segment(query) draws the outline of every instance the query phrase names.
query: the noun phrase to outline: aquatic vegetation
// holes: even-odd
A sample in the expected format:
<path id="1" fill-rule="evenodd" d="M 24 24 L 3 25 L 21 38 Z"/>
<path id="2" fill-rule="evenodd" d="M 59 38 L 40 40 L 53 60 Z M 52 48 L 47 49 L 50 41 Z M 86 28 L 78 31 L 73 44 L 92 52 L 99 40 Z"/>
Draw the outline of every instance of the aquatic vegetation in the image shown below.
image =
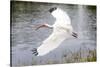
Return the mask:
<path id="1" fill-rule="evenodd" d="M 53 59 L 51 60 L 51 59 L 49 59 L 45 62 L 43 64 L 41 63 L 43 61 L 41 60 L 41 62 L 37 62 L 41 64 L 44 65 L 44 64 L 63 64 L 63 63 L 77 63 L 77 62 L 95 62 L 97 60 L 97 57 L 96 57 L 96 49 L 90 50 L 90 49 L 84 49 L 84 50 L 80 48 L 77 52 L 72 52 L 71 51 L 68 54 L 66 54 L 65 53 L 62 56 L 61 60 L 55 60 L 55 59 Z M 33 62 L 33 65 L 37 65 L 35 62 Z M 35 61 L 35 60 L 34 61 Z"/>

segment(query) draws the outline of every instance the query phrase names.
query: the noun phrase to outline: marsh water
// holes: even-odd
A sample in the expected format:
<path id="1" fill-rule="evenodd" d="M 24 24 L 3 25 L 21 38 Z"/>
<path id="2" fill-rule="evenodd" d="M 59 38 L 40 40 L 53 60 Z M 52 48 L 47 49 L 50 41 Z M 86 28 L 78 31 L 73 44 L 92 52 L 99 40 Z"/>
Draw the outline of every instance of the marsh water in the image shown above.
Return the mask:
<path id="1" fill-rule="evenodd" d="M 79 51 L 83 51 L 81 53 L 81 57 L 87 57 L 89 54 L 89 50 L 95 50 L 96 52 L 96 6 L 88 5 L 80 5 L 64 4 L 48 3 L 32 2 L 16 1 L 12 1 L 11 4 L 11 57 L 12 63 L 10 63 L 14 66 L 21 66 L 36 65 L 45 64 L 62 63 L 77 62 L 81 62 L 70 57 L 75 55 L 70 55 L 72 54 Z M 74 38 L 72 37 L 62 42 L 60 46 L 46 55 L 44 56 L 38 57 L 33 55 L 31 50 L 40 46 L 43 41 L 52 33 L 52 29 L 44 28 L 42 28 L 36 31 L 35 28 L 38 24 L 40 24 L 47 23 L 52 25 L 55 21 L 56 20 L 48 11 L 48 10 L 53 7 L 58 7 L 67 12 L 70 18 L 71 18 L 71 22 L 74 29 L 74 31 L 78 33 L 78 38 Z M 70 58 L 70 59 L 65 60 L 64 56 L 65 57 Z"/>

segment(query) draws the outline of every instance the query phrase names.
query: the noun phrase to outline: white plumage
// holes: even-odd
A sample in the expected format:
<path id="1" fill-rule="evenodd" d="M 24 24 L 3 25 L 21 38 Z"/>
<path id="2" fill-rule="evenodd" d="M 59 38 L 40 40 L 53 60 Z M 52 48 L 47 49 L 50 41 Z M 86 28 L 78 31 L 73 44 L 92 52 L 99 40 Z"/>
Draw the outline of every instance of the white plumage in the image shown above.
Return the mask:
<path id="1" fill-rule="evenodd" d="M 68 14 L 61 9 L 59 8 L 56 9 L 50 14 L 54 15 L 52 16 L 56 18 L 56 19 L 55 23 L 51 26 L 53 27 L 53 31 L 51 35 L 43 41 L 43 42 L 40 47 L 37 48 L 38 55 L 36 56 L 43 56 L 47 54 L 51 51 L 52 51 L 58 47 L 64 40 L 70 37 L 73 33 L 73 31 L 70 18 L 69 18 Z M 50 26 L 46 24 L 44 24 L 47 26 Z"/>

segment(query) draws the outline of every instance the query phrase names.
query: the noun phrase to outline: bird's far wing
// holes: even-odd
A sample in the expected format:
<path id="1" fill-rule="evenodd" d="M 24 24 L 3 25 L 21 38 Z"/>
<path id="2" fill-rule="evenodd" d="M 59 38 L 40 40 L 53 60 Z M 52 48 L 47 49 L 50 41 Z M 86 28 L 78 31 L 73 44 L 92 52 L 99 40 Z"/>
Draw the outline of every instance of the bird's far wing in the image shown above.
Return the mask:
<path id="1" fill-rule="evenodd" d="M 71 25 L 71 20 L 68 14 L 66 14 L 68 13 L 64 11 L 60 9 L 59 8 L 57 15 L 56 17 L 55 15 L 56 20 L 54 24 L 54 26 L 62 26 Z M 56 13 L 55 12 L 55 14 L 56 14 Z"/>
<path id="2" fill-rule="evenodd" d="M 60 21 L 63 21 L 64 24 L 71 24 L 71 19 L 67 13 L 68 12 L 66 12 L 62 10 L 62 20 Z M 61 23 L 63 22 L 59 22 Z"/>

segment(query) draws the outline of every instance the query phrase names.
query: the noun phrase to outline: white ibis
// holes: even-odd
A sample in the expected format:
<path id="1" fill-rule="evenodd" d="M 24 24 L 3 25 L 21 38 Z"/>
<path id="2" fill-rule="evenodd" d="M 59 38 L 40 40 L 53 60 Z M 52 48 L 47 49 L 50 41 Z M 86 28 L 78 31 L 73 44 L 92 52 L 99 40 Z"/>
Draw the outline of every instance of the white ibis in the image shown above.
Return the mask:
<path id="1" fill-rule="evenodd" d="M 47 54 L 57 48 L 63 41 L 71 36 L 75 37 L 76 39 L 77 37 L 77 35 L 73 30 L 71 23 L 71 21 L 67 13 L 61 9 L 59 8 L 53 7 L 55 8 L 51 8 L 49 11 L 51 14 L 56 20 L 54 24 L 52 25 L 45 24 L 41 25 L 38 27 L 37 26 L 37 30 L 42 27 L 46 27 L 54 29 L 53 30 L 52 34 L 44 40 L 42 44 L 36 49 L 36 48 L 32 50 L 34 52 L 32 53 L 36 55 L 34 56 L 43 56 Z"/>

